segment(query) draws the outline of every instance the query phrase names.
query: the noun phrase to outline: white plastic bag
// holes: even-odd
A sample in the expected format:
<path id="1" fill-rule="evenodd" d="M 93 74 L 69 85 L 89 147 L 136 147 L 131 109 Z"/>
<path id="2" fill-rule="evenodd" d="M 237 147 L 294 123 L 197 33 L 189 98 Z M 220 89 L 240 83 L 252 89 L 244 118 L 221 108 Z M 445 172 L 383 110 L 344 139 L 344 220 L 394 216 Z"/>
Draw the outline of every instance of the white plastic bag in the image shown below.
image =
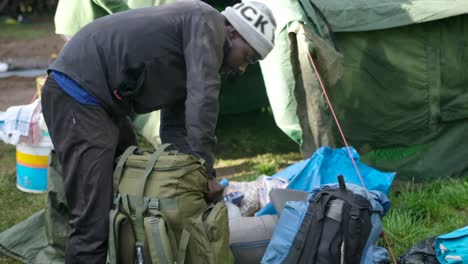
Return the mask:
<path id="1" fill-rule="evenodd" d="M 269 196 L 269 192 L 273 189 L 280 188 L 284 188 L 288 185 L 288 181 L 283 178 L 275 178 L 265 175 L 261 175 L 255 181 L 247 182 L 240 182 L 230 181 L 228 186 L 225 189 L 223 195 L 227 195 L 234 192 L 240 192 L 244 194 L 244 196 L 239 205 L 242 216 L 247 217 L 252 216 L 261 208 L 270 202 Z"/>

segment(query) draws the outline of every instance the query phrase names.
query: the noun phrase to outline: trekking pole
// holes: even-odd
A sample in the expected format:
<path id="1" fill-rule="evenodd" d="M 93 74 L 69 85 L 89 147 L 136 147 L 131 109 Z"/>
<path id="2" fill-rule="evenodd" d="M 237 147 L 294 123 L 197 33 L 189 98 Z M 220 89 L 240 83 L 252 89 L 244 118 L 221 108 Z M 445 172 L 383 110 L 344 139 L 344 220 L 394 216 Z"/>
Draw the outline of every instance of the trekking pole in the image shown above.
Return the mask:
<path id="1" fill-rule="evenodd" d="M 362 177 L 356 163 L 353 158 L 352 155 L 351 151 L 340 124 L 328 95 L 325 88 L 315 63 L 309 50 L 308 52 L 308 56 L 310 60 L 322 90 L 325 97 L 329 106 L 333 117 L 336 124 L 338 128 L 347 150 L 350 158 L 356 171 L 359 178 L 364 189 L 367 189 L 365 185 Z M 391 246 L 385 234 L 385 231 L 383 230 L 381 235 L 384 239 L 385 243 L 386 243 L 392 258 L 393 264 L 397 264 L 396 258 L 395 257 Z"/>

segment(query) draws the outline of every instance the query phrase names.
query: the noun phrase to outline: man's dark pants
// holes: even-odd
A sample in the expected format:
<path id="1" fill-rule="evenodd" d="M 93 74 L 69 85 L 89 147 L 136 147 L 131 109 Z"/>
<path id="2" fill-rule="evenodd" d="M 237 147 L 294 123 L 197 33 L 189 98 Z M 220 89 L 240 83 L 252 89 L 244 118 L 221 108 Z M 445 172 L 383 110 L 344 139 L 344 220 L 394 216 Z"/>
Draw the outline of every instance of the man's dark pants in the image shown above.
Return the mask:
<path id="1" fill-rule="evenodd" d="M 69 217 L 70 231 L 67 243 L 65 260 L 67 264 L 72 263 L 105 263 L 106 258 L 109 223 L 109 213 L 112 203 L 112 178 L 115 154 L 119 139 L 119 129 L 116 123 L 103 108 L 96 106 L 90 106 L 81 104 L 64 92 L 50 75 L 42 91 L 42 110 L 55 150 L 62 165 L 64 186 L 65 193 L 69 210 Z"/>

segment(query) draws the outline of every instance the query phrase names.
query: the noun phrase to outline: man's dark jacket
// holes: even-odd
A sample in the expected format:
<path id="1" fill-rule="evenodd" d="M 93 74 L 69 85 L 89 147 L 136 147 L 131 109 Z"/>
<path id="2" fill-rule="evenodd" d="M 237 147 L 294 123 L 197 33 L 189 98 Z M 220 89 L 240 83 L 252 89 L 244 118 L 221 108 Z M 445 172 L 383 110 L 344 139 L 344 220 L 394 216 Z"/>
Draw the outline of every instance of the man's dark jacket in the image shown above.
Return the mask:
<path id="1" fill-rule="evenodd" d="M 218 112 L 218 99 L 220 84 L 219 71 L 223 60 L 226 37 L 224 18 L 218 11 L 203 2 L 194 0 L 178 2 L 162 6 L 131 10 L 101 18 L 87 25 L 68 42 L 49 69 L 65 73 L 98 99 L 102 107 L 106 109 L 113 118 L 120 118 L 129 114 L 132 110 L 138 113 L 146 113 L 162 108 L 161 136 L 163 141 L 175 143 L 182 151 L 190 152 L 205 159 L 210 175 L 213 164 L 213 154 L 216 143 L 215 130 Z"/>

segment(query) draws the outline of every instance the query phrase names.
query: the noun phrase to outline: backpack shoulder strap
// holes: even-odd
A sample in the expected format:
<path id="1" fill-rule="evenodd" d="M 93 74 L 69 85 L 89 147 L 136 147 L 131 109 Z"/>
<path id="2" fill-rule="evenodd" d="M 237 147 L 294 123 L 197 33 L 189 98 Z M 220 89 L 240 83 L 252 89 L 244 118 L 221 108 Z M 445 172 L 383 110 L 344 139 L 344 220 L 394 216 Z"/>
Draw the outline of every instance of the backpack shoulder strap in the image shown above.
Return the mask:
<path id="1" fill-rule="evenodd" d="M 135 223 L 137 238 L 140 239 L 145 237 L 144 225 L 143 218 L 144 208 L 146 207 L 144 201 L 144 193 L 147 179 L 153 170 L 155 164 L 157 160 L 164 151 L 170 144 L 164 144 L 157 149 L 150 157 L 147 163 L 142 179 L 141 185 L 138 193 L 136 199 L 136 223 Z M 143 245 L 144 241 L 139 241 L 137 242 L 139 245 Z"/>
<path id="2" fill-rule="evenodd" d="M 293 264 L 300 263 L 301 260 L 306 259 L 314 259 L 314 257 L 317 253 L 318 244 L 320 240 L 323 223 L 322 219 L 325 217 L 326 206 L 333 196 L 325 192 L 323 192 L 316 195 L 310 199 L 307 211 L 305 215 L 302 223 L 295 237 L 287 256 L 282 263 L 287 264 Z"/>
<path id="3" fill-rule="evenodd" d="M 178 246 L 176 244 L 176 238 L 170 225 L 166 222 L 163 214 L 155 208 L 150 208 L 151 217 L 145 217 L 144 221 L 146 236 L 149 242 L 148 246 L 150 250 L 150 254 L 153 263 L 171 263 L 184 264 L 187 247 L 190 237 L 190 233 L 185 229 L 183 229 Z"/>
<path id="4" fill-rule="evenodd" d="M 151 258 L 153 263 L 174 263 L 174 256 L 173 245 L 170 244 L 173 242 L 169 236 L 170 231 L 168 230 L 171 229 L 167 226 L 166 222 L 161 214 L 157 214 L 157 215 L 149 217 L 144 217 L 144 224 L 147 240 L 148 238 L 148 246 L 150 253 Z"/>
<path id="5" fill-rule="evenodd" d="M 108 243 L 109 245 L 108 256 L 109 264 L 116 264 L 117 260 L 118 244 L 116 240 L 119 236 L 119 229 L 115 227 L 121 226 L 120 225 L 120 223 L 126 219 L 126 216 L 122 214 L 119 214 L 119 204 L 121 199 L 121 195 L 118 195 L 114 202 L 115 208 L 110 211 L 109 237 Z"/>
<path id="6" fill-rule="evenodd" d="M 177 264 L 184 264 L 185 262 L 185 258 L 187 250 L 188 243 L 190 238 L 190 233 L 185 229 L 183 229 L 179 243 L 177 255 Z"/>
<path id="7" fill-rule="evenodd" d="M 114 194 L 117 193 L 118 189 L 118 187 L 123 170 L 124 165 L 130 155 L 134 153 L 134 152 L 137 148 L 137 146 L 129 146 L 121 156 L 117 165 L 114 171 L 113 178 L 113 192 Z"/>

